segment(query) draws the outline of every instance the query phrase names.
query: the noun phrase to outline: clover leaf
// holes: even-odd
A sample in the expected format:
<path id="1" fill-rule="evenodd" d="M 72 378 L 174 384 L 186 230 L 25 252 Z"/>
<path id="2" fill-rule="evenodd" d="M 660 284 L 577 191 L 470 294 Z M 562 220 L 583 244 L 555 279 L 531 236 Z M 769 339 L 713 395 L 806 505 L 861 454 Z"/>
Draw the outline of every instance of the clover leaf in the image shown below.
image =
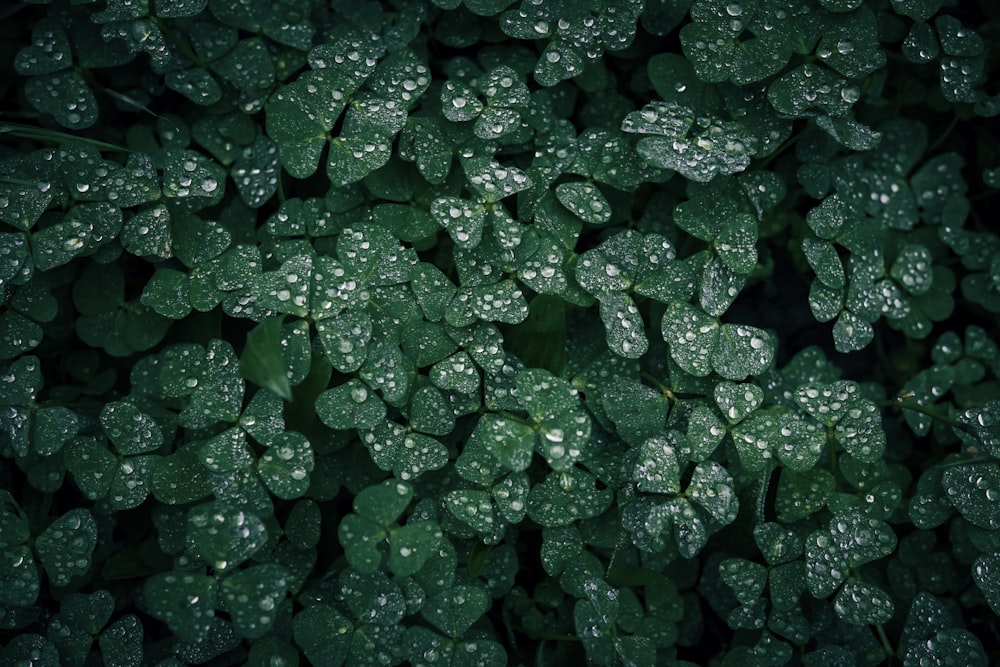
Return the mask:
<path id="1" fill-rule="evenodd" d="M 674 102 L 653 101 L 638 111 L 629 113 L 622 122 L 621 131 L 646 135 L 638 141 L 636 148 L 640 155 L 655 166 L 676 171 L 695 182 L 709 182 L 717 176 L 734 174 L 746 169 L 757 150 L 757 139 L 741 122 L 729 121 L 711 115 L 699 117 L 693 109 Z"/>
<path id="2" fill-rule="evenodd" d="M 433 554 L 442 535 L 436 524 L 430 521 L 410 520 L 402 527 L 397 522 L 413 496 L 413 487 L 405 482 L 387 480 L 379 485 L 371 486 L 359 493 L 354 504 L 355 513 L 346 515 L 339 526 L 339 537 L 349 561 L 358 572 L 369 573 L 375 572 L 381 565 L 383 544 L 388 543 L 388 568 L 398 576 L 408 576 L 418 571 Z"/>
<path id="3" fill-rule="evenodd" d="M 663 337 L 670 350 L 671 357 L 683 370 L 696 376 L 705 376 L 714 371 L 728 380 L 742 380 L 749 376 L 762 373 L 773 360 L 775 345 L 772 335 L 755 327 L 723 323 L 696 307 L 684 302 L 675 301 L 669 305 L 662 322 Z"/>
<path id="4" fill-rule="evenodd" d="M 692 282 L 686 265 L 676 259 L 676 250 L 666 238 L 655 234 L 644 235 L 631 231 L 624 231 L 612 237 L 599 246 L 584 253 L 579 259 L 576 274 L 580 287 L 600 300 L 600 316 L 605 325 L 607 343 L 615 353 L 627 358 L 639 358 L 649 349 L 644 322 L 632 295 L 647 296 L 665 304 L 676 298 L 686 298 L 691 292 Z"/>

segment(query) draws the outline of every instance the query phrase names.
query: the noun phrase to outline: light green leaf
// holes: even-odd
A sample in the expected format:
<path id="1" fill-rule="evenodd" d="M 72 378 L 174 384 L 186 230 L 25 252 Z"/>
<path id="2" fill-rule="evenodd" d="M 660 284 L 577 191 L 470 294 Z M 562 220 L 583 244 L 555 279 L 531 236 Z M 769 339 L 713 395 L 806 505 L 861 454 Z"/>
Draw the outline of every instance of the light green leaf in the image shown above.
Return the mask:
<path id="1" fill-rule="evenodd" d="M 163 572 L 154 575 L 145 581 L 144 588 L 145 597 L 150 614 L 166 623 L 172 632 L 185 641 L 198 642 L 208 635 L 212 625 L 217 595 L 216 581 L 213 577 L 193 573 Z"/>
<path id="2" fill-rule="evenodd" d="M 247 639 L 256 640 L 271 632 L 280 603 L 285 597 L 289 584 L 288 572 L 283 566 L 269 563 L 254 566 L 234 573 L 223 579 L 219 587 L 222 599 L 225 603 L 234 627 L 239 634 Z"/>
<path id="3" fill-rule="evenodd" d="M 469 585 L 462 585 L 442 592 L 428 601 L 420 612 L 425 619 L 452 639 L 458 639 L 464 636 L 469 629 L 489 609 L 489 597 L 480 587 Z"/>
<path id="4" fill-rule="evenodd" d="M 637 489 L 643 492 L 669 494 L 675 495 L 680 492 L 680 465 L 677 454 L 670 441 L 663 437 L 647 439 L 640 447 L 638 457 L 632 477 L 635 481 Z"/>
<path id="5" fill-rule="evenodd" d="M 46 528 L 38 537 L 35 544 L 39 559 L 46 571 L 52 584 L 57 587 L 68 586 L 74 578 L 86 574 L 91 567 L 94 550 L 97 544 L 98 528 L 90 511 L 86 509 L 73 509 L 63 514 Z"/>
<path id="6" fill-rule="evenodd" d="M 311 473 L 315 464 L 313 450 L 308 440 L 302 434 L 294 432 L 282 432 L 270 438 L 267 443 L 268 448 L 260 457 L 257 463 L 257 469 L 265 484 L 274 495 L 285 500 L 297 498 L 303 495 L 309 487 Z"/>
<path id="7" fill-rule="evenodd" d="M 25 82 L 24 93 L 29 103 L 38 111 L 52 116 L 62 126 L 71 130 L 80 130 L 90 127 L 96 122 L 98 115 L 97 101 L 92 90 L 79 72 L 75 68 L 32 77 Z"/>
<path id="8" fill-rule="evenodd" d="M 386 413 L 386 406 L 375 392 L 369 390 L 364 383 L 356 379 L 352 379 L 343 384 L 325 391 L 316 398 L 316 412 L 324 424 L 334 429 L 373 429 L 384 420 Z"/>
<path id="9" fill-rule="evenodd" d="M 994 463 L 969 463 L 946 468 L 943 474 L 941 483 L 949 500 L 964 517 L 977 526 L 990 530 L 1000 527 L 1000 513 L 997 508 L 1000 504 L 1000 467 Z"/>
<path id="10" fill-rule="evenodd" d="M 543 482 L 532 487 L 528 500 L 528 515 L 539 524 L 548 527 L 569 525 L 575 521 L 600 515 L 609 507 L 613 499 L 613 493 L 610 488 L 596 489 L 597 478 L 580 468 L 569 468 L 562 471 L 552 471 Z"/>
<path id="11" fill-rule="evenodd" d="M 200 558 L 220 572 L 237 567 L 248 559 L 267 542 L 267 529 L 260 518 L 229 500 L 216 500 L 190 508 L 186 520 L 187 527 L 186 538 L 187 548 L 192 555 Z"/>
<path id="12" fill-rule="evenodd" d="M 834 610 L 841 619 L 848 623 L 856 625 L 876 625 L 886 622 L 891 618 L 895 608 L 893 600 L 889 593 L 877 586 L 856 580 L 849 580 L 838 593 L 834 601 Z"/>
<path id="13" fill-rule="evenodd" d="M 100 413 L 101 424 L 106 434 L 120 454 L 127 456 L 144 453 L 157 449 L 163 444 L 164 438 L 163 430 L 153 417 L 128 402 L 118 401 L 105 404 Z"/>
<path id="14" fill-rule="evenodd" d="M 481 241 L 485 224 L 486 210 L 480 205 L 474 202 L 456 197 L 442 197 L 437 199 L 432 203 L 431 212 L 436 222 L 446 230 L 459 247 L 467 249 L 475 248 Z"/>
<path id="15" fill-rule="evenodd" d="M 448 81 L 442 86 L 441 95 L 441 107 L 442 113 L 449 121 L 456 122 L 468 121 L 477 118 L 484 108 L 483 104 L 478 98 L 477 94 L 469 87 L 459 82 Z"/>
<path id="16" fill-rule="evenodd" d="M 240 372 L 243 378 L 273 392 L 286 401 L 291 401 L 292 397 L 288 366 L 285 361 L 283 353 L 288 341 L 283 335 L 283 317 L 272 317 L 257 325 L 246 335 L 246 344 L 240 358 Z"/>
<path id="17" fill-rule="evenodd" d="M 844 115 L 860 97 L 860 92 L 855 84 L 824 67 L 811 63 L 805 63 L 786 73 L 770 84 L 768 91 L 768 98 L 775 110 L 788 117 L 803 117 L 811 110 L 816 109 L 834 117 Z"/>
<path id="18" fill-rule="evenodd" d="M 663 317 L 662 326 L 663 337 L 669 348 L 671 357 L 684 371 L 699 377 L 708 375 L 712 370 L 712 359 L 718 344 L 720 326 L 717 320 L 692 305 L 682 302 L 675 302 L 669 305 Z"/>
<path id="19" fill-rule="evenodd" d="M 641 138 L 637 144 L 637 152 L 654 166 L 675 171 L 696 182 L 708 182 L 720 175 L 727 175 L 744 171 L 757 151 L 757 138 L 740 123 L 707 116 L 708 125 L 695 124 L 695 114 L 691 109 L 674 102 L 653 101 L 641 110 L 629 113 L 620 125 L 623 132 L 651 135 Z"/>
<path id="20" fill-rule="evenodd" d="M 530 463 L 537 436 L 531 425 L 492 413 L 487 413 L 480 418 L 471 437 L 469 446 L 480 443 L 510 471 L 524 471 Z"/>
<path id="21" fill-rule="evenodd" d="M 583 221 L 595 225 L 604 224 L 610 220 L 612 213 L 611 206 L 600 190 L 591 183 L 575 181 L 561 184 L 555 188 L 555 195 L 559 202 Z"/>
<path id="22" fill-rule="evenodd" d="M 354 624 L 328 604 L 315 604 L 304 609 L 295 615 L 292 627 L 293 637 L 312 664 L 324 667 L 338 667 L 343 664 L 349 652 L 354 631 Z"/>
<path id="23" fill-rule="evenodd" d="M 390 571 L 396 576 L 401 577 L 411 576 L 420 570 L 429 559 L 436 554 L 438 545 L 442 538 L 441 529 L 433 521 L 416 521 L 390 531 L 390 541 L 389 554 L 387 563 Z"/>
<path id="24" fill-rule="evenodd" d="M 750 604 L 760 596 L 767 582 L 767 569 L 761 564 L 741 558 L 729 558 L 719 563 L 719 571 L 720 577 L 732 590 L 741 604 Z"/>
<path id="25" fill-rule="evenodd" d="M 751 383 L 744 383 L 738 384 L 727 381 L 717 383 L 714 389 L 714 399 L 721 412 L 731 424 L 739 423 L 759 407 L 763 400 L 764 394 L 760 387 Z"/>

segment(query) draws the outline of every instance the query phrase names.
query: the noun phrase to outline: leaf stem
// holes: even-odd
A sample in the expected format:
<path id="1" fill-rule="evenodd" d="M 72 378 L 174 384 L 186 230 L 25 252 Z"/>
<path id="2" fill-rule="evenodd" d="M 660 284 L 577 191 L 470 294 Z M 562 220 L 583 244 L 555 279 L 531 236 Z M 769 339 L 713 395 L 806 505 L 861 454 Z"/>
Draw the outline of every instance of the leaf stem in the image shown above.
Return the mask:
<path id="1" fill-rule="evenodd" d="M 890 665 L 892 662 L 892 658 L 896 657 L 896 653 L 893 649 L 882 624 L 876 624 L 875 628 L 882 645 L 890 660 Z"/>
<path id="2" fill-rule="evenodd" d="M 557 641 L 564 641 L 577 642 L 581 641 L 580 637 L 573 635 L 556 634 L 544 632 L 536 632 L 519 625 L 514 625 L 513 628 L 515 631 L 535 639 Z"/>
<path id="3" fill-rule="evenodd" d="M 9 134 L 22 138 L 43 142 L 50 142 L 63 143 L 73 141 L 87 143 L 104 150 L 111 151 L 132 153 L 132 150 L 122 146 L 90 138 L 26 124 L 11 122 L 0 123 L 0 135 Z"/>
<path id="4" fill-rule="evenodd" d="M 677 397 L 669 388 L 664 385 L 654 376 L 648 372 L 643 371 L 640 376 L 656 387 L 663 395 L 672 400 L 676 401 Z"/>
<path id="5" fill-rule="evenodd" d="M 935 142 L 929 146 L 925 153 L 929 153 L 933 151 L 941 145 L 958 123 L 958 114 L 953 113 L 949 123 L 940 134 Z"/>
<path id="6" fill-rule="evenodd" d="M 906 394 L 895 398 L 884 400 L 877 403 L 880 407 L 898 407 L 902 409 L 911 410 L 923 414 L 947 424 L 954 426 L 954 420 L 949 416 L 932 408 L 923 405 L 915 401 L 907 400 L 913 394 Z"/>

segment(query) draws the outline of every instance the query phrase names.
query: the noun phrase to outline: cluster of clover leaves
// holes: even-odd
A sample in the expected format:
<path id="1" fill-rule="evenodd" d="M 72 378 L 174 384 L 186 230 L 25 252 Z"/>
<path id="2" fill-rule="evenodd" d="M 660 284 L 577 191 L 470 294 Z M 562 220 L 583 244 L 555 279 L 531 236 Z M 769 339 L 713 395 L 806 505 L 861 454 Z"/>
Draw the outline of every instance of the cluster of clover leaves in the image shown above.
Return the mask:
<path id="1" fill-rule="evenodd" d="M 987 213 L 1000 205 L 1000 88 L 996 74 L 1000 13 L 992 3 L 933 0 L 29 0 L 0 7 L 0 610 L 0 665 L 564 665 L 986 665 L 1000 661 L 1000 239 Z"/>

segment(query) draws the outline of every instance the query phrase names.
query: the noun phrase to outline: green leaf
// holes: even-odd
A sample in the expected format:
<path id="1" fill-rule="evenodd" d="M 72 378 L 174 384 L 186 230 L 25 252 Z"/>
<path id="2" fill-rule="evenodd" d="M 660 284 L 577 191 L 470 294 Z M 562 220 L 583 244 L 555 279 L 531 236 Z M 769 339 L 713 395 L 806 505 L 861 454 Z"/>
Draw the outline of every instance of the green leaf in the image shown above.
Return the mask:
<path id="1" fill-rule="evenodd" d="M 293 432 L 283 432 L 272 437 L 267 441 L 268 449 L 260 457 L 257 463 L 258 471 L 265 484 L 275 496 L 287 500 L 296 498 L 304 495 L 309 486 L 311 473 L 315 464 L 313 450 L 308 440 L 302 434 Z"/>
<path id="2" fill-rule="evenodd" d="M 713 454 L 727 432 L 725 427 L 714 411 L 703 404 L 699 404 L 693 407 L 688 419 L 687 440 L 682 449 L 689 451 L 689 459 L 697 461 L 704 460 Z"/>
<path id="3" fill-rule="evenodd" d="M 874 336 L 874 330 L 871 324 L 867 322 L 851 311 L 843 309 L 833 328 L 833 334 L 836 350 L 843 353 L 864 349 L 872 340 Z"/>
<path id="4" fill-rule="evenodd" d="M 217 500 L 190 508 L 186 517 L 187 528 L 186 537 L 188 550 L 192 555 L 200 558 L 218 571 L 225 571 L 236 567 L 247 560 L 267 542 L 267 528 L 259 518 L 230 500 Z"/>
<path id="5" fill-rule="evenodd" d="M 929 664 L 951 667 L 967 666 L 972 667 L 986 667 L 989 663 L 989 658 L 980 641 L 972 632 L 962 629 L 947 629 L 936 633 L 933 637 L 922 643 L 916 644 L 908 650 L 905 656 L 905 664 Z"/>
<path id="6" fill-rule="evenodd" d="M 707 116 L 707 125 L 695 124 L 695 114 L 692 109 L 673 102 L 654 101 L 646 105 L 642 110 L 629 113 L 620 125 L 623 132 L 653 135 L 641 138 L 637 144 L 638 153 L 653 165 L 665 169 L 671 169 L 696 182 L 708 182 L 720 175 L 728 175 L 744 171 L 757 151 L 757 139 L 740 123 Z"/>
<path id="7" fill-rule="evenodd" d="M 366 487 L 355 498 L 354 507 L 356 514 L 350 514 L 344 517 L 340 524 L 338 534 L 349 561 L 359 572 L 370 573 L 377 571 L 382 559 L 380 546 L 389 535 L 391 529 L 407 506 L 413 495 L 413 487 L 407 483 L 394 480 L 386 480 L 379 485 Z M 420 550 L 416 560 L 424 556 L 425 552 L 419 536 L 416 538 L 416 548 Z M 396 559 L 407 558 L 397 553 Z"/>
<path id="8" fill-rule="evenodd" d="M 723 263 L 736 273 L 749 273 L 757 264 L 757 254 L 756 243 L 758 234 L 756 220 L 749 214 L 738 214 L 723 225 L 715 243 L 715 249 Z"/>
<path id="9" fill-rule="evenodd" d="M 219 201 L 223 197 L 226 174 L 221 166 L 198 153 L 191 150 L 172 149 L 167 151 L 163 171 L 163 192 L 165 197 L 181 200 L 206 199 L 206 203 L 198 203 L 199 207 Z"/>
<path id="10" fill-rule="evenodd" d="M 456 197 L 442 197 L 435 200 L 431 207 L 431 213 L 437 223 L 446 230 L 459 247 L 469 249 L 477 247 L 481 241 L 485 225 L 486 209 L 474 202 Z"/>
<path id="11" fill-rule="evenodd" d="M 353 623 L 343 615 L 327 604 L 315 604 L 304 609 L 295 615 L 292 628 L 294 638 L 312 664 L 327 667 L 336 667 L 342 665 L 348 654 L 354 630 Z"/>
<path id="12" fill-rule="evenodd" d="M 834 610 L 841 619 L 848 623 L 856 625 L 876 625 L 886 622 L 891 618 L 895 608 L 893 600 L 889 593 L 877 586 L 856 580 L 849 580 L 840 590 L 834 600 Z"/>
<path id="13" fill-rule="evenodd" d="M 444 499 L 445 505 L 450 513 L 457 519 L 468 525 L 481 534 L 486 535 L 492 535 L 503 523 L 499 521 L 491 499 L 491 495 L 486 491 L 470 489 L 458 489 L 449 492 Z"/>
<path id="14" fill-rule="evenodd" d="M 430 369 L 429 376 L 434 385 L 442 389 L 470 394 L 476 391 L 480 385 L 480 378 L 477 368 L 467 353 L 463 351 L 457 353 L 434 364 Z"/>
<path id="15" fill-rule="evenodd" d="M 127 456 L 145 453 L 158 449 L 164 443 L 164 433 L 160 426 L 152 416 L 143 412 L 133 404 L 121 401 L 104 404 L 100 414 L 101 424 L 106 434 L 120 454 Z"/>
<path id="16" fill-rule="evenodd" d="M 731 588 L 741 604 L 750 604 L 760 596 L 767 581 L 767 569 L 761 564 L 741 558 L 731 558 L 722 561 L 719 565 L 720 578 Z"/>
<path id="17" fill-rule="evenodd" d="M 714 370 L 723 377 L 730 380 L 743 380 L 748 376 L 763 373 L 773 360 L 777 343 L 771 334 L 755 327 L 732 324 L 720 324 L 718 320 L 688 303 L 674 301 L 667 309 L 663 316 L 663 338 L 669 347 L 671 358 L 685 371 L 699 377 L 707 375 Z"/>
<path id="18" fill-rule="evenodd" d="M 378 485 L 368 487 L 357 494 L 353 504 L 355 512 L 382 527 L 386 528 L 394 524 L 412 500 L 414 491 L 412 485 L 407 483 L 393 480 L 387 480 Z"/>
<path id="19" fill-rule="evenodd" d="M 262 564 L 235 572 L 223 579 L 219 587 L 219 591 L 229 613 L 234 627 L 239 634 L 247 639 L 256 640 L 271 632 L 280 603 L 284 598 L 289 587 L 288 573 L 284 567 L 274 564 Z"/>
<path id="20" fill-rule="evenodd" d="M 387 563 L 390 570 L 395 576 L 402 577 L 411 576 L 420 570 L 424 565 L 437 551 L 438 545 L 443 535 L 437 524 L 429 521 L 416 521 L 391 531 L 389 554 Z"/>
<path id="21" fill-rule="evenodd" d="M 640 447 L 638 457 L 632 477 L 636 483 L 636 487 L 639 491 L 651 493 L 676 494 L 680 492 L 680 464 L 677 453 L 671 443 L 665 437 L 647 439 Z"/>
<path id="22" fill-rule="evenodd" d="M 848 116 L 837 117 L 825 116 L 818 116 L 815 123 L 826 132 L 841 145 L 856 151 L 870 151 L 879 145 L 882 137 L 880 133 L 859 122 Z M 856 94 L 854 89 L 848 87 L 843 90 L 842 96 L 849 98 Z"/>
<path id="23" fill-rule="evenodd" d="M 597 480 L 593 475 L 579 468 L 569 468 L 562 471 L 552 471 L 543 482 L 532 487 L 528 500 L 528 515 L 536 522 L 547 527 L 568 525 L 577 520 L 598 516 L 609 507 L 613 499 L 612 490 L 607 488 L 600 490 L 595 487 Z"/>
<path id="24" fill-rule="evenodd" d="M 803 538 L 793 530 L 787 529 L 775 522 L 765 522 L 757 525 L 754 529 L 754 539 L 759 550 L 769 565 L 778 565 L 790 562 L 801 556 L 803 549 Z"/>
<path id="25" fill-rule="evenodd" d="M 52 584 L 58 587 L 67 586 L 76 577 L 86 574 L 91 567 L 93 552 L 97 544 L 97 525 L 90 511 L 86 509 L 73 509 L 63 514 L 46 528 L 37 538 L 36 545 L 38 556 Z"/>
<path id="26" fill-rule="evenodd" d="M 580 407 L 577 392 L 565 381 L 542 369 L 527 369 L 518 373 L 516 380 L 517 394 L 520 401 L 537 427 L 542 453 L 551 467 L 557 470 L 565 469 L 581 456 L 590 437 L 591 429 L 590 419 Z"/>
<path id="27" fill-rule="evenodd" d="M 92 126 L 97 121 L 98 113 L 97 101 L 91 88 L 77 70 L 69 69 L 32 77 L 24 84 L 24 93 L 29 103 L 39 112 L 51 115 L 59 125 L 71 130 L 81 130 Z"/>
<path id="28" fill-rule="evenodd" d="M 73 56 L 70 46 L 69 38 L 61 21 L 55 19 L 47 18 L 37 22 L 32 29 L 32 43 L 19 51 L 14 61 L 14 67 L 18 74 L 25 76 L 48 74 L 69 68 L 73 63 Z"/>
<path id="29" fill-rule="evenodd" d="M 910 17 L 918 21 L 925 21 L 935 14 L 943 4 L 943 0 L 891 0 L 891 4 L 894 11 L 899 14 Z"/>
<path id="30" fill-rule="evenodd" d="M 599 189 L 593 184 L 579 181 L 559 184 L 555 189 L 555 196 L 561 204 L 586 223 L 597 225 L 606 223 L 611 219 L 612 211 L 609 203 Z"/>
<path id="31" fill-rule="evenodd" d="M 368 357 L 368 344 L 372 336 L 372 323 L 367 313 L 346 312 L 336 316 L 320 320 L 316 324 L 317 333 L 327 357 L 333 367 L 342 372 L 352 372 L 358 370 Z"/>
<path id="32" fill-rule="evenodd" d="M 917 244 L 908 244 L 901 249 L 890 270 L 890 275 L 909 293 L 915 295 L 924 294 L 933 287 L 932 255 L 929 249 L 925 246 Z"/>
<path id="33" fill-rule="evenodd" d="M 383 421 L 386 415 L 386 407 L 383 401 L 363 383 L 355 378 L 343 384 L 323 392 L 316 398 L 316 412 L 325 425 L 335 429 L 373 429 Z"/>
<path id="34" fill-rule="evenodd" d="M 717 320 L 709 316 L 699 309 L 687 303 L 673 302 L 668 308 L 663 317 L 662 326 L 663 337 L 669 347 L 671 358 L 686 372 L 699 377 L 708 375 L 712 370 L 712 359 L 718 344 L 720 326 Z"/>
<path id="35" fill-rule="evenodd" d="M 459 82 L 447 81 L 441 88 L 441 105 L 442 113 L 449 121 L 456 122 L 470 121 L 478 117 L 482 111 L 484 106 L 473 89 Z"/>
<path id="36" fill-rule="evenodd" d="M 61 222 L 36 233 L 33 238 L 33 252 L 36 266 L 42 270 L 47 270 L 67 263 L 76 257 L 92 253 L 100 244 L 103 239 L 109 240 L 116 235 L 121 227 L 121 210 L 105 202 L 78 205 L 70 210 Z"/>
<path id="37" fill-rule="evenodd" d="M 727 420 L 732 424 L 739 423 L 759 407 L 764 398 L 763 391 L 757 385 L 750 383 L 737 384 L 729 381 L 723 381 L 716 384 L 714 391 L 714 398 L 718 407 Z"/>
<path id="38" fill-rule="evenodd" d="M 502 199 L 532 187 L 532 182 L 528 175 L 520 169 L 502 165 L 497 161 L 486 158 L 474 158 L 462 161 L 468 184 L 482 202 L 487 203 L 495 203 Z"/>
<path id="39" fill-rule="evenodd" d="M 391 421 L 384 421 L 373 430 L 363 434 L 362 441 L 370 453 L 375 464 L 383 470 L 391 470 L 402 479 L 412 479 L 432 470 L 440 469 L 447 463 L 449 456 L 447 448 L 440 441 L 423 434 L 411 431 Z"/>
<path id="40" fill-rule="evenodd" d="M 881 558 L 893 552 L 896 547 L 896 538 L 891 528 L 883 521 L 852 513 L 831 518 L 828 530 L 820 530 L 812 532 L 806 541 L 806 579 L 810 592 L 817 597 L 825 597 L 833 592 L 848 575 L 848 570 Z M 875 610 L 860 609 L 858 613 L 876 613 Z"/>
<path id="41" fill-rule="evenodd" d="M 426 602 L 421 612 L 422 616 L 435 627 L 453 639 L 458 639 L 464 636 L 472 626 L 489 609 L 489 597 L 480 587 L 469 585 L 461 585 L 440 593 Z"/>
<path id="42" fill-rule="evenodd" d="M 608 416 L 615 424 L 617 434 L 623 439 L 633 445 L 640 444 L 648 438 L 655 437 L 662 432 L 669 406 L 667 397 L 648 386 L 618 378 L 610 381 L 601 391 L 601 402 Z"/>
<path id="43" fill-rule="evenodd" d="M 822 510 L 836 487 L 836 480 L 828 471 L 816 468 L 799 473 L 789 468 L 781 471 L 775 505 L 778 520 L 787 523 L 794 523 Z"/>
<path id="44" fill-rule="evenodd" d="M 537 435 L 531 425 L 492 413 L 487 413 L 480 418 L 470 438 L 470 447 L 473 443 L 480 444 L 508 469 L 514 471 L 524 471 L 530 463 Z"/>
<path id="45" fill-rule="evenodd" d="M 161 572 L 147 579 L 144 585 L 144 592 L 147 606 L 150 614 L 166 623 L 172 632 L 185 641 L 197 642 L 203 640 L 208 634 L 212 625 L 217 594 L 216 582 L 213 577 L 191 573 L 169 572 Z"/>
<path id="46" fill-rule="evenodd" d="M 240 372 L 243 378 L 273 392 L 286 401 L 291 401 L 292 397 L 288 367 L 282 354 L 287 345 L 287 340 L 283 335 L 284 317 L 271 317 L 253 328 L 246 336 L 246 344 L 240 358 Z"/>
<path id="47" fill-rule="evenodd" d="M 964 517 L 974 524 L 986 529 L 992 530 L 1000 526 L 1000 515 L 997 510 L 997 506 L 1000 501 L 1000 467 L 994 463 L 969 463 L 947 468 L 943 474 L 941 483 L 949 500 Z"/>
<path id="48" fill-rule="evenodd" d="M 387 163 L 391 155 L 392 136 L 374 129 L 367 129 L 351 135 L 334 138 L 330 143 L 327 165 L 327 174 L 334 187 L 342 187 L 362 180 L 372 172 Z M 365 113 L 359 108 L 358 113 Z"/>
<path id="49" fill-rule="evenodd" d="M 775 110 L 788 117 L 803 117 L 815 109 L 834 117 L 843 116 L 860 97 L 860 92 L 855 84 L 824 67 L 811 63 L 805 63 L 786 73 L 770 84 L 768 91 L 768 98 Z"/>
<path id="50" fill-rule="evenodd" d="M 0 589 L 0 602 L 8 608 L 35 605 L 40 589 L 40 579 L 37 566 L 32 556 L 31 549 L 26 546 L 20 545 L 3 549 L 0 553 L 0 581 L 3 585 Z"/>

